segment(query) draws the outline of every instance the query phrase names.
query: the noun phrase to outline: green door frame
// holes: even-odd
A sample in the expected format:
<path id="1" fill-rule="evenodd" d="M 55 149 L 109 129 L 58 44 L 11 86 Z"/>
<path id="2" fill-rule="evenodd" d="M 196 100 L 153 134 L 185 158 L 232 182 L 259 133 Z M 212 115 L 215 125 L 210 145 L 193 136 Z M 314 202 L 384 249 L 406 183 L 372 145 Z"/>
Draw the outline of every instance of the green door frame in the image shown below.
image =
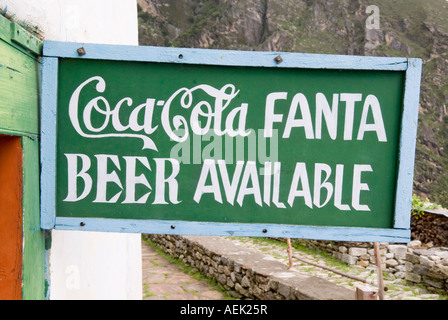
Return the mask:
<path id="1" fill-rule="evenodd" d="M 0 134 L 21 137 L 23 156 L 22 206 L 22 246 L 23 250 L 22 263 L 22 292 L 21 299 L 26 300 L 42 300 L 47 298 L 48 289 L 47 272 L 47 251 L 51 242 L 50 234 L 40 229 L 40 197 L 39 176 L 40 172 L 39 153 L 39 142 L 40 78 L 42 41 L 32 35 L 16 23 L 0 15 Z"/>

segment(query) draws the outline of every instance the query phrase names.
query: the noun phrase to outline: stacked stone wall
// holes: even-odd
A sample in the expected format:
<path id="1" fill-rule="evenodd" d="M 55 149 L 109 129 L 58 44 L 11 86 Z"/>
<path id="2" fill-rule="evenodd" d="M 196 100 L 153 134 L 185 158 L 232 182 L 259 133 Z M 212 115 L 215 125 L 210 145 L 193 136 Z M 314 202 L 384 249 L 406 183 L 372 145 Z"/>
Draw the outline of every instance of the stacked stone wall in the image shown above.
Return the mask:
<path id="1" fill-rule="evenodd" d="M 429 243 L 439 247 L 448 247 L 448 213 L 437 213 L 429 211 L 425 211 L 421 216 L 417 218 L 413 216 L 411 222 L 411 235 L 413 239 L 419 240 L 423 243 Z"/>
<path id="2" fill-rule="evenodd" d="M 424 245 L 420 240 L 414 240 L 407 244 L 398 244 L 380 243 L 380 253 L 383 271 L 396 278 L 403 279 L 426 286 L 430 290 L 435 292 L 448 293 L 448 247 L 434 247 L 429 244 Z M 376 266 L 373 244 L 360 242 L 341 242 L 314 240 L 295 239 L 294 241 L 311 248 L 327 252 L 342 261 L 350 265 L 357 265 L 364 268 L 370 268 Z"/>
<path id="3" fill-rule="evenodd" d="M 435 214 L 426 212 L 417 222 L 413 221 L 412 232 L 412 238 L 420 238 L 405 244 L 380 243 L 380 252 L 383 271 L 394 277 L 423 285 L 433 292 L 448 294 L 448 240 L 447 236 L 448 216 L 444 214 Z M 247 269 L 244 265 L 234 264 L 218 254 L 209 252 L 203 248 L 198 247 L 179 236 L 159 235 L 145 235 L 152 241 L 163 247 L 163 250 L 172 256 L 181 259 L 185 263 L 194 267 L 204 274 L 217 280 L 222 286 L 240 297 L 264 299 L 286 299 L 297 298 L 292 295 L 280 294 L 291 291 L 282 290 L 282 285 L 278 283 L 260 275 L 255 275 L 251 269 Z M 376 268 L 375 254 L 372 243 L 360 242 L 342 242 L 300 239 L 292 239 L 293 242 L 298 242 L 313 249 L 327 252 L 342 261 L 350 265 L 356 265 L 363 268 Z M 423 231 L 432 227 L 437 231 Z M 435 243 L 443 245 L 434 247 Z"/>
<path id="4" fill-rule="evenodd" d="M 287 271 L 287 266 L 277 261 L 267 260 L 260 254 L 252 251 L 243 253 L 243 257 L 237 257 L 219 250 L 210 249 L 207 245 L 201 244 L 187 237 L 171 235 L 161 235 L 147 234 L 143 235 L 172 257 L 182 260 L 185 264 L 195 268 L 200 272 L 208 277 L 216 280 L 230 295 L 239 299 L 265 300 L 352 300 L 355 296 L 354 291 L 334 285 L 327 281 L 314 277 L 298 277 Z M 249 254 L 253 254 L 257 257 L 250 258 Z M 321 288 L 316 291 L 316 287 Z"/>
<path id="5" fill-rule="evenodd" d="M 295 295 L 291 294 L 291 290 L 287 286 L 279 285 L 279 282 L 273 281 L 267 276 L 255 273 L 251 268 L 244 264 L 240 264 L 229 259 L 217 252 L 212 252 L 203 247 L 196 244 L 181 236 L 169 235 L 156 235 L 152 234 L 144 236 L 154 243 L 165 252 L 174 258 L 179 259 L 185 264 L 195 268 L 200 272 L 208 277 L 216 280 L 230 295 L 239 299 L 281 300 L 290 299 L 296 299 Z"/>

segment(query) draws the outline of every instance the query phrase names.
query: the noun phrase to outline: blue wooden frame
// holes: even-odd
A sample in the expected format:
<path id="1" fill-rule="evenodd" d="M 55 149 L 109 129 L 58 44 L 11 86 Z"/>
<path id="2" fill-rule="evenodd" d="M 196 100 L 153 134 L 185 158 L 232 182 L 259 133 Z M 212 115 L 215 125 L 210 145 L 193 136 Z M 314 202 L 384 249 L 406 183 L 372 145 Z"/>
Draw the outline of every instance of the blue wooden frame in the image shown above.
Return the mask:
<path id="1" fill-rule="evenodd" d="M 86 44 L 49 41 L 44 41 L 42 71 L 41 149 L 41 229 L 79 230 L 113 232 L 194 235 L 241 236 L 300 238 L 342 241 L 384 242 L 408 242 L 410 238 L 410 221 L 419 100 L 422 63 L 420 59 L 354 56 L 268 52 L 254 52 L 221 50 L 131 46 Z M 56 217 L 55 201 L 56 147 L 56 121 L 58 61 L 64 58 L 174 63 L 189 64 L 286 68 L 376 70 L 405 72 L 404 105 L 400 138 L 398 172 L 396 187 L 396 198 L 393 229 L 348 227 L 323 227 L 292 225 L 171 221 Z M 78 48 L 83 48 L 84 53 L 80 56 Z M 276 61 L 277 56 L 281 56 L 281 62 Z"/>

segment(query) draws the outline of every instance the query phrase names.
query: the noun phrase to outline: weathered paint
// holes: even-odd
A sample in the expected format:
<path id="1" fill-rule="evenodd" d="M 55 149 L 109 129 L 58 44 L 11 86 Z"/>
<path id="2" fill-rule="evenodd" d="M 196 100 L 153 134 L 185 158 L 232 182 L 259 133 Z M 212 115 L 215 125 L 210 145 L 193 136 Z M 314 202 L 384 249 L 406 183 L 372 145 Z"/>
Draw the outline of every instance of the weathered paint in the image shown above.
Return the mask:
<path id="1" fill-rule="evenodd" d="M 51 110 L 55 110 L 57 101 L 57 86 L 56 77 L 53 81 L 47 81 L 42 84 L 42 90 L 41 103 L 43 107 L 41 113 L 41 127 L 46 129 L 41 131 L 41 176 L 46 178 L 41 180 L 41 189 L 48 191 L 41 194 L 41 225 L 43 229 L 50 229 L 54 224 L 54 218 L 53 213 L 55 209 L 55 203 L 52 195 L 55 193 L 55 173 L 52 169 L 56 160 L 54 148 L 56 144 L 56 113 Z M 57 73 L 58 62 L 56 58 L 49 58 L 43 57 L 42 62 L 42 73 Z"/>
<path id="2" fill-rule="evenodd" d="M 118 234 L 91 232 L 84 232 L 80 233 L 68 231 L 54 230 L 46 232 L 51 235 L 52 242 L 47 275 L 50 286 L 47 299 L 141 299 L 142 295 L 141 268 L 141 237 L 137 234 Z M 45 36 L 45 40 L 52 40 L 138 45 L 138 31 L 137 4 L 135 0 L 55 0 L 2 0 L 8 4 L 8 11 L 15 14 L 22 19 L 39 26 Z M 73 283 L 75 269 L 79 271 L 79 283 Z"/>
<path id="3" fill-rule="evenodd" d="M 23 282 L 22 296 L 24 300 L 41 300 L 46 298 L 46 253 L 48 249 L 45 246 L 46 236 L 45 232 L 40 227 L 39 193 L 40 195 L 39 180 L 39 143 L 38 139 L 27 137 L 27 136 L 22 137 L 23 158 L 23 275 L 22 284 Z"/>
<path id="4" fill-rule="evenodd" d="M 16 23 L 11 23 L 11 41 L 28 50 L 32 53 L 37 55 L 41 54 L 43 44 L 41 40 L 35 37 L 19 25 Z"/>
<path id="5" fill-rule="evenodd" d="M 335 241 L 347 241 L 374 242 L 409 242 L 410 231 L 405 229 L 400 230 L 372 228 L 328 227 L 267 224 L 257 224 L 239 223 L 235 224 L 179 221 L 165 221 L 153 220 L 149 221 L 135 220 L 112 219 L 90 218 L 86 219 L 78 218 L 56 218 L 56 229 L 69 230 L 79 230 L 81 225 L 85 231 L 102 231 L 132 233 L 166 234 L 179 235 L 249 236 L 254 237 L 272 237 L 295 238 L 322 240 L 332 239 Z"/>
<path id="6" fill-rule="evenodd" d="M 0 300 L 20 300 L 22 292 L 22 157 L 21 138 L 19 137 L 0 135 Z"/>
<path id="7" fill-rule="evenodd" d="M 23 299 L 57 298 L 96 299 L 103 297 L 114 299 L 141 299 L 141 240 L 138 234 L 111 234 L 83 232 L 81 236 L 71 232 L 57 231 L 45 232 L 46 237 L 35 223 L 40 219 L 34 214 L 39 211 L 39 200 L 34 198 L 38 193 L 39 187 L 33 184 L 37 177 L 33 174 L 39 171 L 39 162 L 35 160 L 35 149 L 39 142 L 36 138 L 38 123 L 37 119 L 26 122 L 27 115 L 14 121 L 4 122 L 9 125 L 2 125 L 3 114 L 0 118 L 0 131 L 23 136 L 22 141 L 24 152 L 24 243 Z M 39 0 L 1 0 L 2 7 L 7 7 L 9 13 L 22 20 L 39 27 L 47 39 L 67 41 L 83 41 L 109 43 L 138 44 L 137 4 L 135 0 Z M 5 19 L 0 19 L 0 38 L 10 46 L 27 55 L 35 57 L 20 45 L 20 39 L 10 40 L 11 24 Z M 66 287 L 66 279 L 71 275 L 66 273 L 66 268 L 73 264 L 80 266 L 84 276 L 80 279 L 82 287 L 78 290 L 71 290 Z M 52 246 L 50 255 L 51 238 L 55 238 L 60 246 Z M 45 270 L 45 257 L 52 264 Z M 36 70 L 36 78 L 40 79 L 40 71 Z M 0 53 L 0 65 L 5 57 Z M 15 114 L 7 114 L 11 118 L 17 118 Z M 14 108 L 7 108 L 9 112 Z M 48 292 L 43 291 L 48 287 Z"/>
<path id="8" fill-rule="evenodd" d="M 2 227 L 15 231 L 20 242 L 16 249 L 16 254 L 20 256 L 20 274 L 18 285 L 21 290 L 15 290 L 16 299 L 45 299 L 45 268 L 46 264 L 45 237 L 44 233 L 40 228 L 39 191 L 39 150 L 38 129 L 40 77 L 40 64 L 36 54 L 41 52 L 41 41 L 33 37 L 18 25 L 1 16 L 0 18 L 0 133 L 13 135 L 20 151 L 20 185 L 19 190 L 2 183 L 0 188 L 17 191 L 21 198 L 20 209 L 15 216 L 20 222 L 20 233 L 17 226 L 11 229 L 11 225 L 7 228 L 2 223 Z M 1 196 L 13 199 L 5 190 Z M 8 164 L 0 158 L 0 167 Z M 2 258 L 0 263 L 8 263 L 7 259 Z M 8 235 L 7 231 L 2 231 L 0 235 Z M 1 179 L 8 179 L 2 172 Z M 0 149 L 2 153 L 6 152 L 2 145 Z M 2 200 L 0 205 L 6 206 L 6 202 Z M 4 211 L 0 211 L 3 216 Z"/>
<path id="9" fill-rule="evenodd" d="M 301 54 L 285 52 L 270 52 L 205 49 L 140 46 L 102 45 L 83 43 L 67 43 L 63 44 L 53 41 L 45 41 L 42 55 L 50 57 L 117 60 L 146 62 L 150 61 L 172 63 L 190 64 L 234 66 L 291 68 L 334 69 L 350 69 L 402 71 L 407 69 L 407 58 L 402 58 L 330 55 L 326 54 Z M 86 54 L 80 57 L 76 50 L 81 47 L 85 49 Z M 278 64 L 275 59 L 279 54 L 284 60 Z"/>
<path id="10" fill-rule="evenodd" d="M 28 52 L 21 46 L 17 45 L 3 36 L 0 41 L 0 128 L 4 131 L 10 132 L 14 134 L 25 134 L 38 135 L 38 130 L 39 75 L 37 65 L 36 57 Z M 0 15 L 0 19 L 4 22 L 0 26 L 7 25 L 4 21 L 9 21 Z"/>
<path id="11" fill-rule="evenodd" d="M 402 119 L 401 137 L 399 149 L 401 150 L 399 156 L 399 165 L 401 169 L 398 173 L 397 182 L 396 207 L 401 209 L 402 214 L 395 216 L 394 225 L 395 228 L 410 228 L 410 219 L 405 213 L 411 211 L 414 172 L 415 152 L 417 136 L 418 116 L 418 109 L 420 93 L 420 88 L 422 67 L 422 63 L 421 59 L 409 59 L 406 74 L 405 86 L 404 105 L 408 107 L 403 110 Z"/>

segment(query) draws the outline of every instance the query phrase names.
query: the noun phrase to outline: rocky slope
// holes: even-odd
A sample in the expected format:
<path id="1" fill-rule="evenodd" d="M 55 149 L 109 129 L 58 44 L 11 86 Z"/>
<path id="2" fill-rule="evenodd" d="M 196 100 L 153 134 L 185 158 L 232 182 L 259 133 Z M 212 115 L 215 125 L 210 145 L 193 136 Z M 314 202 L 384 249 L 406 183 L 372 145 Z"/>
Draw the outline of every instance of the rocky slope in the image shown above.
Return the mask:
<path id="1" fill-rule="evenodd" d="M 145 45 L 246 50 L 281 51 L 359 55 L 417 57 L 423 59 L 423 71 L 414 188 L 416 194 L 448 207 L 448 2 L 444 0 L 376 0 L 375 4 L 379 10 L 379 28 L 366 28 L 373 13 L 365 10 L 372 2 L 365 0 L 214 0 L 210 1 L 190 0 L 139 0 L 140 44 Z"/>

